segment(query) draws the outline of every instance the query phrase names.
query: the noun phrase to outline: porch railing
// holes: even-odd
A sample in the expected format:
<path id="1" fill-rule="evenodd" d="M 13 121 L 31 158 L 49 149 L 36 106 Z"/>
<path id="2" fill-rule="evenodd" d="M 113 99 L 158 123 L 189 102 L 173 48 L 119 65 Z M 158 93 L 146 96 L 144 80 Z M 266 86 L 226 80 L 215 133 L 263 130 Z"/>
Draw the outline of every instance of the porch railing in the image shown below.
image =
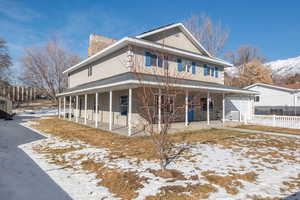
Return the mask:
<path id="1" fill-rule="evenodd" d="M 280 127 L 289 128 L 300 129 L 300 116 L 287 116 L 269 115 L 253 115 L 253 117 L 249 122 L 249 123 L 259 125 L 269 126 Z"/>

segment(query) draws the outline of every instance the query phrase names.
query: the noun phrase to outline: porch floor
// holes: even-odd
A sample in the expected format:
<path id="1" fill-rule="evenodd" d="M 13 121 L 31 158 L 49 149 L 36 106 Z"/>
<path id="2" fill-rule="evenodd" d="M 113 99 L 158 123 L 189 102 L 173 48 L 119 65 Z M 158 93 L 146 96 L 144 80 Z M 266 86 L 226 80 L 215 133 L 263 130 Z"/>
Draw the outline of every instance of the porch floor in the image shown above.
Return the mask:
<path id="1" fill-rule="evenodd" d="M 170 129 L 169 128 L 169 133 L 175 133 L 187 131 L 192 131 L 202 129 L 216 128 L 231 127 L 236 126 L 241 124 L 240 122 L 234 121 L 225 121 L 225 123 L 221 123 L 223 122 L 219 120 L 211 120 L 209 125 L 208 126 L 207 121 L 194 121 L 189 123 L 188 126 L 185 126 L 185 122 L 178 122 L 172 123 Z M 128 127 L 123 125 L 113 124 L 111 133 L 112 132 L 122 135 L 128 136 Z M 133 126 L 132 129 L 132 136 L 137 136 L 146 135 L 150 134 L 147 131 L 137 127 Z M 98 128 L 104 130 L 109 131 L 109 123 L 98 122 Z M 95 128 L 95 122 L 96 121 L 87 119 L 87 124 L 85 125 Z M 78 123 L 84 125 L 84 118 L 78 118 Z M 71 121 L 76 122 L 74 116 L 73 118 L 72 116 Z M 66 120 L 68 120 L 67 117 Z"/>

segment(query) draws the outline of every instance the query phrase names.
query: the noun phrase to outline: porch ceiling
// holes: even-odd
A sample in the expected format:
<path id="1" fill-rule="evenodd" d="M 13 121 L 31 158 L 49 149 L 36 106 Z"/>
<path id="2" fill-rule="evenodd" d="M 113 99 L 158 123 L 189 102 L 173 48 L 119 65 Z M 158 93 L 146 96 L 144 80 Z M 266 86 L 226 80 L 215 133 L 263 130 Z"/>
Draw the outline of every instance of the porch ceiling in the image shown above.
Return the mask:
<path id="1" fill-rule="evenodd" d="M 148 74 L 139 74 L 132 72 L 127 72 L 125 73 L 96 81 L 91 82 L 84 84 L 71 88 L 65 90 L 61 93 L 56 96 L 62 96 L 78 94 L 93 93 L 97 91 L 99 92 L 103 92 L 111 90 L 119 90 L 139 87 L 141 83 L 144 84 L 150 85 L 154 87 L 158 87 L 165 82 L 165 77 L 161 76 L 154 75 Z M 199 81 L 186 79 L 174 78 L 169 78 L 168 80 L 173 86 L 186 89 L 193 90 L 209 91 L 217 93 L 230 93 L 239 94 L 254 95 L 258 93 L 245 89 L 236 88 L 228 86 L 222 84 Z"/>

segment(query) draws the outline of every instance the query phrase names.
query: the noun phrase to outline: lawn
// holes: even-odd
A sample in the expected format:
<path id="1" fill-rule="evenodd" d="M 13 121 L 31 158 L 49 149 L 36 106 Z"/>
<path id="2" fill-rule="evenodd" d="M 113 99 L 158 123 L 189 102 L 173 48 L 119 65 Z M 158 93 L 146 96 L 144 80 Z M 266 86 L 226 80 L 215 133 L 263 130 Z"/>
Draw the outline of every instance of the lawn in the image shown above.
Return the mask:
<path id="1" fill-rule="evenodd" d="M 175 143 L 175 150 L 184 150 L 181 154 L 170 161 L 167 172 L 161 174 L 156 156 L 153 150 L 151 138 L 146 136 L 130 137 L 120 135 L 53 118 L 47 119 L 35 120 L 31 127 L 48 134 L 49 138 L 28 145 L 35 153 L 43 157 L 48 163 L 71 170 L 75 174 L 83 171 L 94 176 L 98 190 L 105 191 L 100 193 L 95 199 L 139 199 L 154 200 L 158 199 L 171 200 L 182 199 L 186 200 L 197 199 L 280 199 L 291 195 L 299 190 L 300 184 L 300 148 L 300 140 L 292 138 L 244 133 L 219 129 L 209 129 L 170 135 L 171 140 Z"/>
<path id="2" fill-rule="evenodd" d="M 256 130 L 270 132 L 284 133 L 289 134 L 300 135 L 300 129 L 285 128 L 277 127 L 268 126 L 252 125 L 241 125 L 236 127 L 237 128 L 248 129 L 252 130 Z"/>

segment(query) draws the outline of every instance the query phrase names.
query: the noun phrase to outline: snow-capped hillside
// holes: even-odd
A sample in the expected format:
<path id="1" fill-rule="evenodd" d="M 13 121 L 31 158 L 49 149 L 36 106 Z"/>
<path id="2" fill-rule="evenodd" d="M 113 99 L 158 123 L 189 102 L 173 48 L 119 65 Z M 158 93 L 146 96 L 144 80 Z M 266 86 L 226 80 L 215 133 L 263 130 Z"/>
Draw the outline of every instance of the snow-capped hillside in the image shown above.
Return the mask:
<path id="1" fill-rule="evenodd" d="M 266 66 L 270 67 L 272 70 L 274 75 L 283 76 L 287 77 L 288 76 L 292 76 L 296 74 L 296 73 L 300 74 L 300 56 L 283 60 L 279 60 L 266 63 Z"/>
<path id="2" fill-rule="evenodd" d="M 283 60 L 280 60 L 269 62 L 265 64 L 266 66 L 271 68 L 272 70 L 272 74 L 277 76 L 286 77 L 292 76 L 296 74 L 300 74 L 300 56 Z M 230 68 L 225 68 L 225 72 L 226 71 L 228 75 L 233 77 L 237 75 L 237 68 L 235 67 L 228 67 Z"/>

